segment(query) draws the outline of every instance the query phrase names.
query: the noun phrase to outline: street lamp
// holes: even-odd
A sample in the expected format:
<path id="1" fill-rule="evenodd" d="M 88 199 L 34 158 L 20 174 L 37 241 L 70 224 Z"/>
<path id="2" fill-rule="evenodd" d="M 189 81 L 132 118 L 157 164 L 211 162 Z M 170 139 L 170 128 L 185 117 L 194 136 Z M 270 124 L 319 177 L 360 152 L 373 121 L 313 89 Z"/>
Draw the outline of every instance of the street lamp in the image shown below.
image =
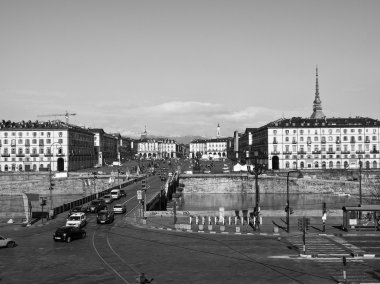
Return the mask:
<path id="1" fill-rule="evenodd" d="M 53 185 L 52 181 L 52 157 L 54 157 L 54 150 L 52 153 L 52 147 L 55 145 L 59 145 L 61 149 L 62 145 L 62 144 L 58 142 L 53 142 L 50 146 L 50 159 L 49 176 L 49 182 L 50 200 L 50 210 L 53 210 L 53 204 L 52 193 L 54 183 Z"/>
<path id="2" fill-rule="evenodd" d="M 290 209 L 289 192 L 289 177 L 291 173 L 298 173 L 297 179 L 298 178 L 302 178 L 303 176 L 302 172 L 299 170 L 292 170 L 287 173 L 287 201 L 285 211 L 286 211 L 286 215 L 287 231 L 289 234 L 290 230 L 289 225 L 290 213 Z"/>
<path id="3" fill-rule="evenodd" d="M 259 154 L 258 151 L 254 151 L 254 166 L 253 173 L 255 177 L 256 204 L 254 212 L 254 215 L 256 219 L 255 224 L 255 229 L 257 228 L 259 232 L 260 230 L 260 193 L 258 181 L 258 176 L 262 174 L 265 170 L 266 169 L 265 164 L 261 163 L 259 163 L 258 158 Z"/>
<path id="4" fill-rule="evenodd" d="M 361 186 L 362 180 L 361 182 L 362 170 L 362 162 L 360 156 L 359 159 L 359 199 L 360 197 L 359 202 L 360 202 L 359 206 L 363 205 L 362 204 L 362 190 Z"/>

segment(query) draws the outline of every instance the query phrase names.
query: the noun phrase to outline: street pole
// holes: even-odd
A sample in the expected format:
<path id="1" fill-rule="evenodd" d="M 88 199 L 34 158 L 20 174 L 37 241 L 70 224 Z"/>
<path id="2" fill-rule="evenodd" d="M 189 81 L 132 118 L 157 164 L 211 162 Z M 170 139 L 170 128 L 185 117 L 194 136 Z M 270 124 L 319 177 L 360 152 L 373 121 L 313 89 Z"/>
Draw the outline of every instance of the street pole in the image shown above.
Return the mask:
<path id="1" fill-rule="evenodd" d="M 362 177 L 361 179 L 362 173 L 362 165 L 361 158 L 359 158 L 359 190 L 360 204 L 361 207 L 362 203 L 362 190 L 361 186 L 362 180 L 361 182 Z"/>
<path id="2" fill-rule="evenodd" d="M 290 233 L 290 209 L 289 192 L 289 179 L 290 173 L 298 172 L 297 173 L 299 174 L 297 178 L 298 178 L 302 177 L 302 173 L 301 171 L 297 169 L 298 170 L 293 170 L 288 172 L 287 175 L 287 194 L 286 211 L 286 218 L 287 228 L 287 232 Z"/>

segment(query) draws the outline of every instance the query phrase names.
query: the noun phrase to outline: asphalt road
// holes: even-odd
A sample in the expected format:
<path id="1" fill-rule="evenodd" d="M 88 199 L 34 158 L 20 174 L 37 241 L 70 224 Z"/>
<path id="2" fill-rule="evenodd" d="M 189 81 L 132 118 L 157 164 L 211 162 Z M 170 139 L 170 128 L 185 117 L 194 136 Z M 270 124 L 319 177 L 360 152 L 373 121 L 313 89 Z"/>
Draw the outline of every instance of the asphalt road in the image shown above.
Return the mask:
<path id="1" fill-rule="evenodd" d="M 147 229 L 130 224 L 124 216 L 117 215 L 113 224 L 96 224 L 95 215 L 89 215 L 86 227 L 87 237 L 70 243 L 54 242 L 52 235 L 57 227 L 64 225 L 65 213 L 55 219 L 46 224 L 36 224 L 30 227 L 1 227 L 1 233 L 15 239 L 18 246 L 11 249 L 0 249 L 0 283 L 136 283 L 136 278 L 142 271 L 150 278 L 154 278 L 153 283 L 337 283 L 337 277 L 342 274 L 343 267 L 340 259 L 301 259 L 287 240 L 276 236 L 207 234 Z M 349 261 L 347 269 L 349 274 L 355 266 L 357 277 L 365 280 L 372 279 L 374 283 L 379 282 L 375 276 L 359 274 L 363 270 L 375 271 L 380 265 L 379 260 L 367 260 Z M 135 184 L 127 188 L 127 196 L 121 201 L 126 203 L 129 214 L 137 206 L 136 191 L 141 185 Z M 148 183 L 152 189 L 160 185 L 159 177 L 151 177 Z"/>

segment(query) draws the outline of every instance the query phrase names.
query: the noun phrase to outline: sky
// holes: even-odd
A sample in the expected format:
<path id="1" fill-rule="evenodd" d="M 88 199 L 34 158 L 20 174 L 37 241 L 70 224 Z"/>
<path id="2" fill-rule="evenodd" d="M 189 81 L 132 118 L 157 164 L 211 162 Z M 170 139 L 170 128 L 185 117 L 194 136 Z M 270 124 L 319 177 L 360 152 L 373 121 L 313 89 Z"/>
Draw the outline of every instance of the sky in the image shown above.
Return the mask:
<path id="1" fill-rule="evenodd" d="M 319 89 L 323 110 L 327 117 L 350 117 L 361 116 L 379 119 L 380 61 L 380 0 L 321 0 L 317 1 L 299 0 L 234 1 L 210 0 L 99 1 L 95 0 L 1 0 L 0 8 L 0 119 L 15 121 L 66 119 L 62 116 L 40 116 L 53 114 L 76 113 L 70 118 L 70 123 L 86 127 L 102 128 L 107 132 L 118 132 L 131 137 L 138 136 L 146 128 L 149 135 L 174 136 L 196 135 L 215 138 L 218 122 L 221 127 L 221 136 L 233 136 L 234 131 L 244 132 L 245 128 L 259 127 L 281 118 L 311 116 L 315 90 L 316 66 L 319 73 Z"/>

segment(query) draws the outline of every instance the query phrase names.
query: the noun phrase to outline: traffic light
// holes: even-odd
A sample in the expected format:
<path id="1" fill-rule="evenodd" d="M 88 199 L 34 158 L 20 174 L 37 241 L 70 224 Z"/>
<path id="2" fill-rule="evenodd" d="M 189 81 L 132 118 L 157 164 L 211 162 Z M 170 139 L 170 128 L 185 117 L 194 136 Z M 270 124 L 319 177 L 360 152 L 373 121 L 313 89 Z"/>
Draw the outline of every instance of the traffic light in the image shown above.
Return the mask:
<path id="1" fill-rule="evenodd" d="M 51 181 L 50 182 L 49 190 L 53 190 L 55 185 L 55 183 Z"/>
<path id="2" fill-rule="evenodd" d="M 285 212 L 288 212 L 289 208 L 287 205 L 285 208 Z"/>
<path id="3" fill-rule="evenodd" d="M 310 224 L 310 219 L 309 218 L 305 218 L 305 225 L 304 223 L 305 227 L 305 230 L 309 230 Z"/>
<path id="4" fill-rule="evenodd" d="M 294 213 L 293 208 L 289 207 L 290 213 L 291 214 L 293 214 Z"/>
<path id="5" fill-rule="evenodd" d="M 303 231 L 303 218 L 299 218 L 298 221 L 298 229 L 299 231 Z"/>
<path id="6" fill-rule="evenodd" d="M 146 190 L 146 181 L 144 178 L 142 181 L 142 188 L 141 186 L 142 190 Z"/>

